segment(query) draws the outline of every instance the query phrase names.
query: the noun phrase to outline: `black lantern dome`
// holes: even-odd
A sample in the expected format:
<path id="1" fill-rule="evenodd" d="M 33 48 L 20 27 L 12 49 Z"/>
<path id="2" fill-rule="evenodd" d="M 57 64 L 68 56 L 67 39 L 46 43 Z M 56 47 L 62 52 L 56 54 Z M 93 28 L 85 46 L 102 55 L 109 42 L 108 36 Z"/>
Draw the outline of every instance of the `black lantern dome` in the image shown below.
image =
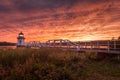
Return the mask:
<path id="1" fill-rule="evenodd" d="M 20 35 L 24 35 L 21 31 L 19 34 Z"/>
<path id="2" fill-rule="evenodd" d="M 20 32 L 18 37 L 16 38 L 21 39 L 25 39 L 24 36 L 25 35 L 21 32 Z"/>

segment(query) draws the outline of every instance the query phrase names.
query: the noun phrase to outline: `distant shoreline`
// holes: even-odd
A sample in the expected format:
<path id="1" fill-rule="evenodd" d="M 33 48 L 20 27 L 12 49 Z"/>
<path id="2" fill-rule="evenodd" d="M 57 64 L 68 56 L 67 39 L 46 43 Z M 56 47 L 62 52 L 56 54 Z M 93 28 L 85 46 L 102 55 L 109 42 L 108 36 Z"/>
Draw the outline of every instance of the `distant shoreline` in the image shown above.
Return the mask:
<path id="1" fill-rule="evenodd" d="M 4 42 L 0 42 L 0 46 L 15 46 L 16 44 L 16 43 Z"/>

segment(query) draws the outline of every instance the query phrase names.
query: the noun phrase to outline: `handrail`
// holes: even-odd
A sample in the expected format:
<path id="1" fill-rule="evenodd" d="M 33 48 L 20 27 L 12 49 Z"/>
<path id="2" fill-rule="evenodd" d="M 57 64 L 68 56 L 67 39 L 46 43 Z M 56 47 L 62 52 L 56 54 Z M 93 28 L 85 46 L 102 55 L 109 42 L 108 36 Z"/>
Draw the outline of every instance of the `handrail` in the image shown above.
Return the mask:
<path id="1" fill-rule="evenodd" d="M 40 41 L 32 41 L 26 44 L 28 45 L 25 46 L 34 47 L 55 47 L 64 48 L 73 49 L 71 48 L 78 50 L 82 50 L 82 49 L 86 50 L 84 49 L 89 50 L 105 50 L 107 52 L 113 51 L 117 51 L 120 52 L 120 40 L 101 40 L 93 41 L 79 42 L 73 42 L 69 40 L 57 39 L 55 40 L 49 40 L 45 43 L 41 43 Z"/>

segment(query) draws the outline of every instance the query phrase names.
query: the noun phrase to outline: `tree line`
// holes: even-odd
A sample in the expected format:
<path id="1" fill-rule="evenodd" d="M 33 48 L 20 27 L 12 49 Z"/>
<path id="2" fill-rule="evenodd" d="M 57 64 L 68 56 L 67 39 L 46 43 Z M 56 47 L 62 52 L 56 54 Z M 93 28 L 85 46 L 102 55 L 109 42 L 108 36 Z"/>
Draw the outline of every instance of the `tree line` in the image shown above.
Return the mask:
<path id="1" fill-rule="evenodd" d="M 15 44 L 16 43 L 4 42 L 0 42 L 0 46 L 14 46 Z"/>

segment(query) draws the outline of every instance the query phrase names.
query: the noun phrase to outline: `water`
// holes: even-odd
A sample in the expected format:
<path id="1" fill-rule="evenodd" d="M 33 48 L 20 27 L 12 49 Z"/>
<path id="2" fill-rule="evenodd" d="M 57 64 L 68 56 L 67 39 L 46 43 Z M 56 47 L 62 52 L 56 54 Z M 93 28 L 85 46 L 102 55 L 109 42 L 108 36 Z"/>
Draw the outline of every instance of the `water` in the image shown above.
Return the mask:
<path id="1" fill-rule="evenodd" d="M 0 49 L 10 48 L 11 49 L 15 49 L 17 47 L 15 46 L 0 46 Z"/>

